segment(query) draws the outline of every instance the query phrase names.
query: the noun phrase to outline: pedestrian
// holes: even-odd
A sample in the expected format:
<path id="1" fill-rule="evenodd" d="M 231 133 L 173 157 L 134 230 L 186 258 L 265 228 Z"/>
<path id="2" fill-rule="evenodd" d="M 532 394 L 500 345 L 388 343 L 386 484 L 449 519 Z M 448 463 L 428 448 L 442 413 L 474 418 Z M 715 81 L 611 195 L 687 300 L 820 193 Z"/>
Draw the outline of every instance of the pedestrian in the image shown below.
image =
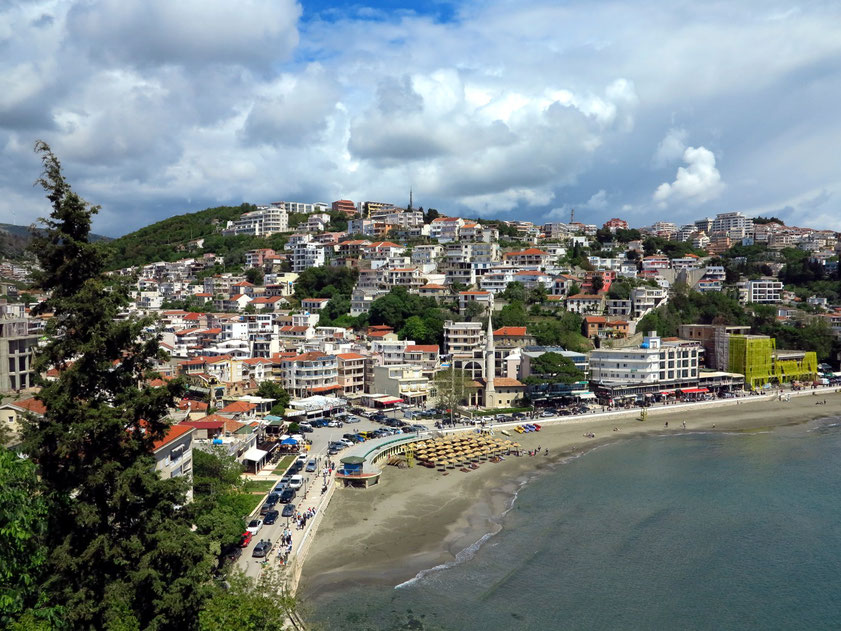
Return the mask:
<path id="1" fill-rule="evenodd" d="M 666 427 L 664 428 L 668 428 L 668 421 L 666 421 L 664 426 Z"/>
<path id="2" fill-rule="evenodd" d="M 684 431 L 686 428 L 686 422 L 684 421 L 683 420 L 682 424 Z"/>

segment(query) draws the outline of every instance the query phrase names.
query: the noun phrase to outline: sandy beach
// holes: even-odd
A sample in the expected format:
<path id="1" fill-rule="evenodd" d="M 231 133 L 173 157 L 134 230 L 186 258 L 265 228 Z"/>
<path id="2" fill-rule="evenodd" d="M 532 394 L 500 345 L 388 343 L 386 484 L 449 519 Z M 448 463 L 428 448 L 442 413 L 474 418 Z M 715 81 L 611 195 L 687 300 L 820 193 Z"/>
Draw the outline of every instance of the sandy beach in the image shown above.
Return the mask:
<path id="1" fill-rule="evenodd" d="M 639 410 L 630 414 L 593 417 L 569 417 L 557 422 L 544 424 L 541 432 L 520 435 L 511 431 L 512 437 L 526 449 L 547 448 L 550 455 L 511 457 L 500 463 L 487 463 L 471 473 L 450 470 L 447 474 L 420 467 L 405 469 L 386 467 L 379 485 L 368 489 L 338 489 L 329 505 L 303 569 L 299 594 L 306 604 L 307 595 L 339 587 L 346 582 L 373 582 L 395 585 L 413 578 L 419 571 L 455 561 L 456 555 L 488 533 L 497 529 L 503 512 L 509 507 L 518 488 L 532 476 L 603 443 L 650 434 L 708 431 L 752 431 L 778 426 L 802 423 L 818 418 L 841 415 L 841 394 L 831 390 L 796 392 L 788 402 L 760 396 L 695 405 L 651 407 L 646 421 L 639 421 Z"/>

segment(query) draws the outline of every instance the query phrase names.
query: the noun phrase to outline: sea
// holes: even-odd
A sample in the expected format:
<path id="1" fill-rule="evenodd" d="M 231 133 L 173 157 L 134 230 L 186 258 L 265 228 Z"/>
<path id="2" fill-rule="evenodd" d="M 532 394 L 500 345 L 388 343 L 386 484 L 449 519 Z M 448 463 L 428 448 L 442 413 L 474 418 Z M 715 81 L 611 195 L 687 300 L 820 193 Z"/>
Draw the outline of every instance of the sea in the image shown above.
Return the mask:
<path id="1" fill-rule="evenodd" d="M 502 527 L 461 553 L 456 562 L 424 571 L 402 584 L 360 585 L 307 595 L 304 606 L 315 629 L 504 631 L 508 630 L 703 629 L 841 629 L 841 418 L 827 418 L 800 425 L 733 433 L 683 433 L 618 440 L 564 461 L 523 484 L 500 523 Z"/>

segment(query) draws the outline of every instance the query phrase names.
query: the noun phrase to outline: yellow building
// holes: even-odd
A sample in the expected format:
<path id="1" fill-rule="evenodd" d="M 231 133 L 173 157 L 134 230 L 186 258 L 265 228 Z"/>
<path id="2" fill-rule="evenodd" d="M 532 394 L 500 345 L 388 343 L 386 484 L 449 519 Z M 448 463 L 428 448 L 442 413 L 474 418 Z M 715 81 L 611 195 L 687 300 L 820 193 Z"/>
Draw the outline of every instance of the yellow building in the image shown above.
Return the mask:
<path id="1" fill-rule="evenodd" d="M 752 389 L 771 383 L 783 383 L 798 380 L 814 380 L 817 376 L 817 359 L 816 352 L 780 350 L 776 350 L 776 339 L 761 335 L 729 335 L 729 371 L 744 374 L 746 386 Z"/>

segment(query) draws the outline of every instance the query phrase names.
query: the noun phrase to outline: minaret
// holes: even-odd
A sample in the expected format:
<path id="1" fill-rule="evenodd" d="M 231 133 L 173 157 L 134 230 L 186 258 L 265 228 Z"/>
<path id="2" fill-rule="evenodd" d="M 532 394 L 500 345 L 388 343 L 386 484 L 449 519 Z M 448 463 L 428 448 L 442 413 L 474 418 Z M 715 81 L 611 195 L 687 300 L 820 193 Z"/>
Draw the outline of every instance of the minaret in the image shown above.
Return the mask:
<path id="1" fill-rule="evenodd" d="M 410 187 L 409 205 L 407 210 L 410 212 L 413 210 L 413 194 L 412 187 Z"/>
<path id="2" fill-rule="evenodd" d="M 493 302 L 493 296 L 491 295 L 488 308 L 489 309 L 485 351 L 485 380 L 486 384 L 485 391 L 485 404 L 487 408 L 494 392 L 495 360 L 495 352 L 492 322 Z"/>

